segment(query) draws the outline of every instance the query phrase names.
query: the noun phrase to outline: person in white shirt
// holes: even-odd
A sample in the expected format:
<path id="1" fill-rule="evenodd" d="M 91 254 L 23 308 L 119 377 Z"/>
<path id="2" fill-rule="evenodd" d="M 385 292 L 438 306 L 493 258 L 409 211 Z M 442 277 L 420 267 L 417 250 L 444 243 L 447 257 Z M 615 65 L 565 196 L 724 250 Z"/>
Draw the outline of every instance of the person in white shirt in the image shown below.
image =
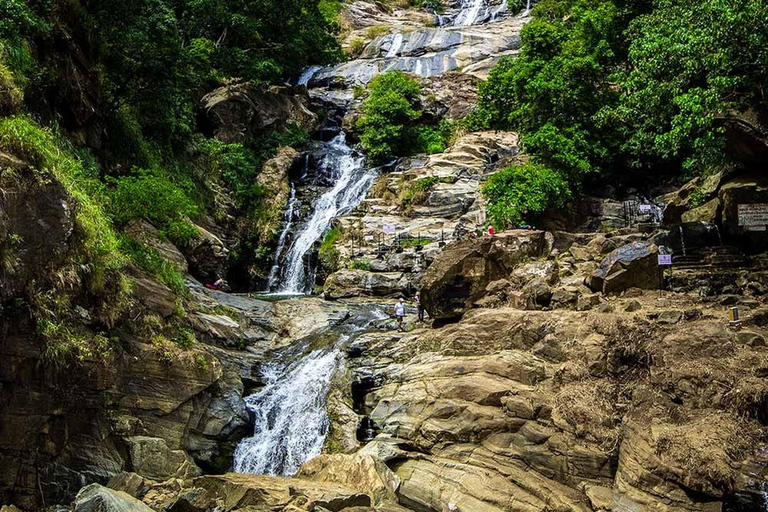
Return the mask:
<path id="1" fill-rule="evenodd" d="M 395 306 L 395 314 L 397 322 L 397 331 L 403 331 L 403 323 L 405 311 L 404 299 L 401 297 Z"/>

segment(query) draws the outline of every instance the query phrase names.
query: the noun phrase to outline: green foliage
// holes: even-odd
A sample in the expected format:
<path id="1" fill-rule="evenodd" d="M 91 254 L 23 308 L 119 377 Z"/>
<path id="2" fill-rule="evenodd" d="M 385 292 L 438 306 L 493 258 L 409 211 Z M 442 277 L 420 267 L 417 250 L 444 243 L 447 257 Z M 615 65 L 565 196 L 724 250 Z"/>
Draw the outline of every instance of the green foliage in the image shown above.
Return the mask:
<path id="1" fill-rule="evenodd" d="M 348 47 L 347 52 L 350 57 L 356 57 L 360 55 L 365 48 L 366 42 L 363 38 L 359 37 L 355 37 L 350 39 L 348 43 Z"/>
<path id="2" fill-rule="evenodd" d="M 319 257 L 321 265 L 329 272 L 332 272 L 338 269 L 339 264 L 340 252 L 335 246 L 335 244 L 341 235 L 339 228 L 335 227 L 328 231 L 324 237 L 319 250 Z"/>
<path id="3" fill-rule="evenodd" d="M 366 36 L 370 39 L 375 39 L 375 38 L 389 33 L 390 29 L 384 25 L 375 25 L 368 28 L 366 32 Z"/>
<path id="4" fill-rule="evenodd" d="M 768 109 L 764 91 L 768 85 L 766 50 L 768 46 L 768 29 L 766 22 L 768 3 L 763 0 L 737 0 L 726 2 L 721 0 L 683 1 L 657 0 L 652 12 L 640 16 L 631 23 L 627 32 L 630 40 L 627 70 L 616 74 L 623 92 L 616 107 L 605 107 L 602 119 L 609 128 L 617 128 L 623 139 L 622 149 L 627 153 L 632 167 L 643 167 L 657 160 L 680 162 L 684 171 L 699 174 L 707 170 L 724 165 L 725 145 L 723 131 L 718 125 L 718 120 L 728 116 L 732 111 L 754 110 L 764 114 Z"/>
<path id="5" fill-rule="evenodd" d="M 514 166 L 506 168 L 492 175 L 483 187 L 483 192 L 488 200 L 488 212 L 495 226 L 502 229 L 517 226 L 533 216 L 540 214 L 550 207 L 558 208 L 563 206 L 570 193 L 569 184 L 567 180 L 560 172 L 542 165 L 528 164 L 521 166 Z"/>
<path id="6" fill-rule="evenodd" d="M 413 181 L 403 188 L 399 198 L 399 203 L 402 209 L 407 209 L 412 206 L 422 204 L 435 184 L 439 183 L 439 178 L 432 176 Z"/>
<path id="7" fill-rule="evenodd" d="M 636 1 L 620 0 L 541 0 L 533 10 L 533 19 L 522 29 L 522 49 L 517 59 L 501 59 L 480 89 L 480 107 L 461 122 L 470 129 L 500 128 L 520 131 L 537 175 L 553 174 L 555 189 L 577 190 L 586 181 L 609 178 L 637 184 L 665 175 L 681 176 L 702 175 L 729 165 L 722 121 L 738 112 L 753 112 L 763 120 L 768 112 L 764 92 L 768 84 L 766 53 L 768 30 L 765 20 L 768 6 L 765 1 L 679 0 Z M 540 210 L 541 200 L 519 202 L 511 196 L 491 207 L 496 222 L 514 223 Z M 524 187 L 542 188 L 530 181 Z M 549 203 L 556 206 L 562 193 Z"/>
<path id="8" fill-rule="evenodd" d="M 177 295 L 182 297 L 186 292 L 186 286 L 184 278 L 178 267 L 173 263 L 163 258 L 156 249 L 127 236 L 121 237 L 121 247 L 124 252 L 131 260 L 135 265 L 152 275 L 159 281 L 167 286 Z"/>
<path id="9" fill-rule="evenodd" d="M 23 92 L 9 68 L 8 68 L 0 57 L 0 112 L 15 112 L 20 109 L 23 99 Z"/>
<path id="10" fill-rule="evenodd" d="M 442 152 L 446 145 L 447 124 L 435 127 L 419 123 L 422 113 L 418 108 L 420 89 L 418 82 L 401 71 L 391 71 L 375 77 L 369 84 L 369 96 L 364 100 L 362 108 L 363 114 L 357 123 L 357 128 L 360 132 L 360 139 L 370 158 L 377 162 L 381 162 L 392 156 L 402 156 L 420 152 L 431 153 Z"/>
<path id="11" fill-rule="evenodd" d="M 119 248 L 119 243 L 105 210 L 103 201 L 104 195 L 103 186 L 92 168 L 86 168 L 74 154 L 70 146 L 53 132 L 42 128 L 26 117 L 17 116 L 0 119 L 0 147 L 13 154 L 28 161 L 42 172 L 49 172 L 61 182 L 67 191 L 77 201 L 74 207 L 78 234 L 81 241 L 80 252 L 77 256 L 78 261 L 88 268 L 87 278 L 92 289 L 97 290 L 102 289 L 108 279 L 114 281 L 117 272 L 124 267 L 126 260 Z"/>
<path id="12" fill-rule="evenodd" d="M 358 270 L 371 271 L 372 265 L 370 261 L 363 259 L 357 259 L 352 261 L 349 267 L 351 269 Z"/>
<path id="13" fill-rule="evenodd" d="M 167 237 L 178 242 L 185 242 L 197 236 L 197 230 L 188 222 L 187 217 L 195 215 L 197 211 L 196 205 L 192 203 L 183 190 L 159 172 L 141 169 L 136 169 L 132 175 L 115 180 L 116 185 L 112 193 L 112 210 L 115 221 L 120 225 L 125 225 L 131 220 L 137 218 L 144 218 L 153 224 Z"/>
<path id="14" fill-rule="evenodd" d="M 338 25 L 339 16 L 343 8 L 342 2 L 339 0 L 320 0 L 318 3 L 318 9 L 328 23 L 332 26 Z"/>

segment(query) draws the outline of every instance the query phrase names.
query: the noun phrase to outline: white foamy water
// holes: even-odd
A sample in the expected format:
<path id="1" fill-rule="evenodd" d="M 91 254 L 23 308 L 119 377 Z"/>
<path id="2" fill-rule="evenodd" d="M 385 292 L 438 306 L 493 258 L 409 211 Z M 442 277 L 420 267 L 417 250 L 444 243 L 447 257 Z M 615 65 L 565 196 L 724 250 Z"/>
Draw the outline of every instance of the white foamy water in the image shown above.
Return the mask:
<path id="1" fill-rule="evenodd" d="M 363 200 L 377 175 L 376 171 L 364 167 L 365 157 L 346 144 L 345 132 L 342 132 L 328 144 L 328 150 L 320 164 L 321 172 L 335 182 L 334 186 L 319 197 L 309 218 L 301 228 L 283 260 L 281 282 L 279 291 L 285 293 L 303 293 L 311 290 L 313 283 L 308 280 L 305 259 L 312 247 L 328 230 L 333 219 L 349 212 Z"/>
<path id="2" fill-rule="evenodd" d="M 470 26 L 476 24 L 481 14 L 486 12 L 488 8 L 486 4 L 486 0 L 463 0 L 461 10 L 454 20 L 453 25 L 456 26 Z"/>
<path id="3" fill-rule="evenodd" d="M 239 473 L 262 474 L 281 476 L 293 476 L 303 463 L 320 454 L 329 428 L 329 420 L 325 407 L 330 382 L 341 357 L 341 351 L 336 349 L 314 351 L 288 368 L 278 365 L 271 365 L 262 369 L 262 375 L 268 384 L 256 393 L 245 398 L 247 406 L 254 416 L 254 436 L 241 441 L 234 454 L 234 471 Z"/>
<path id="4" fill-rule="evenodd" d="M 404 39 L 403 34 L 398 32 L 392 36 L 392 41 L 389 49 L 385 57 L 390 58 L 396 57 L 399 51 L 403 44 Z"/>

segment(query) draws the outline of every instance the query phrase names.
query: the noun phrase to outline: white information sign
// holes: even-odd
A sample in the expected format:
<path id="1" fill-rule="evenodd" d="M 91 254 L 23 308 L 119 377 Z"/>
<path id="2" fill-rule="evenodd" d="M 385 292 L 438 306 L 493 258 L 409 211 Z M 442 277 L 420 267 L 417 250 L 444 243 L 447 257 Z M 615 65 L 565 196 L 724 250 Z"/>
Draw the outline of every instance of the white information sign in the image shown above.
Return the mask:
<path id="1" fill-rule="evenodd" d="M 388 234 L 394 234 L 396 231 L 396 226 L 394 225 L 385 224 L 382 229 L 383 233 Z"/>
<path id="2" fill-rule="evenodd" d="M 747 227 L 750 226 L 764 226 L 768 225 L 768 203 L 757 203 L 753 204 L 738 204 L 738 225 Z"/>
<path id="3" fill-rule="evenodd" d="M 667 265 L 672 265 L 672 255 L 667 255 L 659 254 L 658 257 L 658 265 L 662 266 Z"/>
<path id="4" fill-rule="evenodd" d="M 652 208 L 650 204 L 641 204 L 640 206 L 639 204 L 639 209 L 640 213 L 647 213 L 651 212 Z"/>
<path id="5" fill-rule="evenodd" d="M 372 235 L 365 235 L 364 240 L 368 242 L 372 241 L 374 240 L 374 236 Z"/>

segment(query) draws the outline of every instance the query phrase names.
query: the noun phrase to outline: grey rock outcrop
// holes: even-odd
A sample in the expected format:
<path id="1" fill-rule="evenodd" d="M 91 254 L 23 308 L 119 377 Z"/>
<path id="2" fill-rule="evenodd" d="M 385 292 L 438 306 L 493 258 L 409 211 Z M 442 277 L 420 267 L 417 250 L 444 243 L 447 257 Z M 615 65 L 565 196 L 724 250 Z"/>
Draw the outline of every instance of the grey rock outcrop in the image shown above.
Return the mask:
<path id="1" fill-rule="evenodd" d="M 606 256 L 598 269 L 589 276 L 587 283 L 592 290 L 601 292 L 605 294 L 618 293 L 628 288 L 635 287 L 646 289 L 657 289 L 660 285 L 660 273 L 657 259 L 658 249 L 652 242 L 635 242 L 623 246 L 613 251 Z"/>
<path id="2" fill-rule="evenodd" d="M 102 486 L 98 484 L 92 484 L 81 489 L 77 496 L 73 505 L 74 512 L 153 512 L 150 507 L 126 493 L 121 491 L 116 491 Z"/>

